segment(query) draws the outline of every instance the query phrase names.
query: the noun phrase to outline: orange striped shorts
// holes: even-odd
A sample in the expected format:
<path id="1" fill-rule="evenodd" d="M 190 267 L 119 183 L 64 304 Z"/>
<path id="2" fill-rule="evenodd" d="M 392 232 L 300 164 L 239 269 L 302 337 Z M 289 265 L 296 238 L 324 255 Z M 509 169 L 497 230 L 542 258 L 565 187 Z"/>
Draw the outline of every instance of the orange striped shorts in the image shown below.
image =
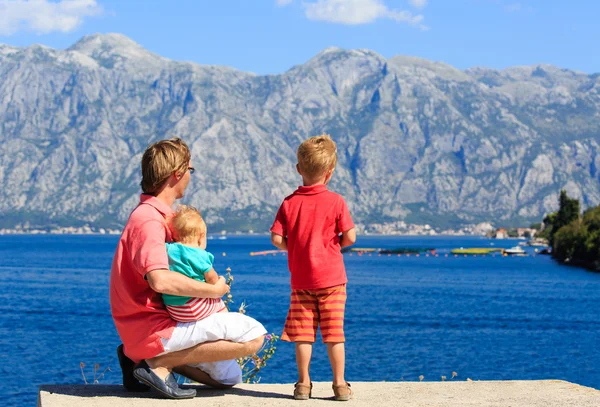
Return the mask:
<path id="1" fill-rule="evenodd" d="M 320 325 L 322 339 L 324 343 L 336 343 L 345 342 L 343 326 L 346 297 L 346 284 L 314 290 L 292 290 L 290 306 L 281 339 L 290 342 L 316 342 L 317 327 Z"/>

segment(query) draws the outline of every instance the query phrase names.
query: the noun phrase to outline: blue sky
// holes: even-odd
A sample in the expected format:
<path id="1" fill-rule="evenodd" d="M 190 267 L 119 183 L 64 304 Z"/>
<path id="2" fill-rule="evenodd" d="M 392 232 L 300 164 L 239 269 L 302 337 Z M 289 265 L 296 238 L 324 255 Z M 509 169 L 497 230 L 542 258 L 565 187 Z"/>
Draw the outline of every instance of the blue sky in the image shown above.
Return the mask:
<path id="1" fill-rule="evenodd" d="M 260 74 L 281 73 L 295 65 L 304 63 L 326 47 L 335 46 L 348 49 L 368 48 L 388 57 L 400 54 L 416 56 L 448 63 L 461 69 L 477 66 L 504 68 L 509 66 L 545 63 L 589 73 L 600 73 L 600 56 L 598 39 L 600 35 L 600 1 L 590 0 L 561 1 L 557 0 L 170 0 L 0 0 L 0 43 L 22 46 L 38 43 L 60 49 L 66 48 L 86 34 L 116 32 L 124 34 L 151 51 L 168 58 L 207 64 L 225 65 Z"/>

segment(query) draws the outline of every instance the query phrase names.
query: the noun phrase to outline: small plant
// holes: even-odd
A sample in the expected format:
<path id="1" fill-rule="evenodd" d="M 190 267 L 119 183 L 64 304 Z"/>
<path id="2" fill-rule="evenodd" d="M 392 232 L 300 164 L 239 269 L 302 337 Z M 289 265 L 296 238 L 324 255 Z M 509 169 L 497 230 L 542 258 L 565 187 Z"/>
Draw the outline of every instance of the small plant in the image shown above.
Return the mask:
<path id="1" fill-rule="evenodd" d="M 108 371 L 112 371 L 108 365 L 99 375 L 98 373 L 100 369 L 100 364 L 96 363 L 94 364 L 93 373 L 93 379 L 92 383 L 94 384 L 98 384 L 100 379 L 104 377 L 105 373 Z M 85 384 L 90 384 L 87 379 L 85 375 L 85 370 L 84 372 L 85 366 L 86 366 L 84 362 L 80 362 L 80 368 L 83 379 Z"/>
<path id="2" fill-rule="evenodd" d="M 268 334 L 266 337 L 266 341 L 256 354 L 238 359 L 237 361 L 242 370 L 242 381 L 245 383 L 260 383 L 260 376 L 257 375 L 263 367 L 266 366 L 266 362 L 272 357 L 276 349 L 275 342 L 280 338 L 274 334 Z"/>

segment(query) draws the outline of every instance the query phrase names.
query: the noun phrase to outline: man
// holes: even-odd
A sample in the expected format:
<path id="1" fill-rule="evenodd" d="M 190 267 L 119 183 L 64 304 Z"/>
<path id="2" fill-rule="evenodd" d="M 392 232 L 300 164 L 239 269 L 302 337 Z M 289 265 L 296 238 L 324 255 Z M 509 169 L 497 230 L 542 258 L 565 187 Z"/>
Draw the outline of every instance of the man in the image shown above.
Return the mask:
<path id="1" fill-rule="evenodd" d="M 180 139 L 158 141 L 147 148 L 142 158 L 142 194 L 138 205 L 131 214 L 123 231 L 113 259 L 110 282 L 110 298 L 111 310 L 115 325 L 123 344 L 117 350 L 123 374 L 123 386 L 130 391 L 147 390 L 146 384 L 168 398 L 190 398 L 196 395 L 195 389 L 180 389 L 171 371 L 174 370 L 196 381 L 215 386 L 221 385 L 199 369 L 191 366 L 201 363 L 231 360 L 255 353 L 262 345 L 266 331 L 260 323 L 249 317 L 238 313 L 218 313 L 202 320 L 190 323 L 178 323 L 170 318 L 161 298 L 161 294 L 208 298 L 219 298 L 230 290 L 222 276 L 215 286 L 197 281 L 169 269 L 165 243 L 172 240 L 164 219 L 173 214 L 172 206 L 176 200 L 182 198 L 194 169 L 191 164 L 189 147 Z"/>

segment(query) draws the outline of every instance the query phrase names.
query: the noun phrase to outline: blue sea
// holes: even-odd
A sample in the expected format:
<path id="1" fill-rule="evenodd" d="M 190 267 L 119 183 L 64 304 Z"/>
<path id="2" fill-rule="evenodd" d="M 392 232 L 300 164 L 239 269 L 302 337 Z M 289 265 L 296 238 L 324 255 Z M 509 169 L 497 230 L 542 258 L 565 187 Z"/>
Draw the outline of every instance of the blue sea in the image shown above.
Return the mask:
<path id="1" fill-rule="evenodd" d="M 475 257 L 446 256 L 450 249 L 460 247 L 510 247 L 518 244 L 516 240 L 492 240 L 474 237 L 370 237 L 360 237 L 357 246 L 386 248 L 405 247 L 435 247 L 439 256 L 344 255 L 349 280 L 346 319 L 346 377 L 348 381 L 418 381 L 421 374 L 425 381 L 438 381 L 457 372 L 456 380 L 494 380 L 561 379 L 600 389 L 600 274 L 556 264 L 549 256 L 536 255 L 531 249 L 526 257 L 479 256 Z M 82 369 L 88 383 L 94 381 L 94 365 L 98 364 L 97 380 L 103 384 L 119 384 L 121 377 L 115 349 L 120 342 L 111 319 L 108 298 L 110 265 L 118 236 L 14 235 L 0 237 L 0 297 L 0 341 L 3 357 L 0 366 L 0 396 L 5 406 L 35 405 L 40 384 L 84 384 Z M 236 307 L 246 302 L 248 314 L 261 321 L 270 332 L 281 333 L 289 301 L 289 276 L 286 257 L 282 255 L 250 256 L 249 252 L 272 249 L 268 236 L 229 236 L 226 240 L 210 239 L 208 249 L 215 254 L 215 270 L 224 273 L 229 266 L 235 278 L 232 292 Z M 274 356 L 261 373 L 261 383 L 290 383 L 296 380 L 294 344 L 279 342 Z M 319 340 L 314 350 L 311 371 L 313 381 L 331 381 L 331 375 L 325 347 Z"/>

